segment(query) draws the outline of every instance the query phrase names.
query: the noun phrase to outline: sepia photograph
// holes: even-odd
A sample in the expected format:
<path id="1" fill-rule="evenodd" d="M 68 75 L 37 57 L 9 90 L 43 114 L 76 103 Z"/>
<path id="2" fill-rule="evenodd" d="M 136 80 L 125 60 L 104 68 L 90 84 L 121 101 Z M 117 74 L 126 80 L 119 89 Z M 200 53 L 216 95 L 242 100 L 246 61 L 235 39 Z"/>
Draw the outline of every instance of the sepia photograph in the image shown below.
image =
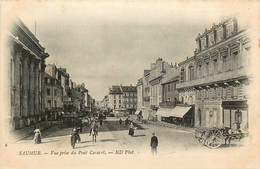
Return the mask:
<path id="1" fill-rule="evenodd" d="M 31 1 L 0 1 L 1 43 L 0 47 L 1 57 L 0 63 L 1 79 L 1 127 L 0 168 L 6 169 L 49 168 L 145 168 L 149 169 L 172 168 L 260 168 L 259 105 L 259 24 L 259 1 L 169 1 L 83 1 L 79 0 L 65 1 L 51 1 L 45 0 Z"/>

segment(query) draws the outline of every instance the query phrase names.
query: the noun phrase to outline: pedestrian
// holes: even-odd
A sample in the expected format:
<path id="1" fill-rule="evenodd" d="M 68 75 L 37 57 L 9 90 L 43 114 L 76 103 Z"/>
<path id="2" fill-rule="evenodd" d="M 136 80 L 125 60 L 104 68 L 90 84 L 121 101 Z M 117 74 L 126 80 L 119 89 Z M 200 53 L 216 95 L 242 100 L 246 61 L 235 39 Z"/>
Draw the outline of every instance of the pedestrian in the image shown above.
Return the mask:
<path id="1" fill-rule="evenodd" d="M 154 131 L 152 134 L 153 136 L 152 135 L 150 144 L 151 148 L 151 151 L 153 155 L 157 154 L 158 139 L 157 138 L 155 135 Z"/>
<path id="2" fill-rule="evenodd" d="M 95 124 L 95 120 L 93 119 L 90 126 L 90 132 L 89 130 L 90 134 L 89 136 L 91 136 L 91 134 L 93 131 Z"/>
<path id="3" fill-rule="evenodd" d="M 101 120 L 100 118 L 100 126 L 102 126 L 103 122 L 102 118 Z"/>
<path id="4" fill-rule="evenodd" d="M 128 127 L 128 125 L 129 121 L 127 117 L 125 121 L 125 126 Z"/>
<path id="5" fill-rule="evenodd" d="M 35 144 L 37 144 L 41 143 L 41 133 L 39 127 L 35 127 L 37 128 L 34 130 L 35 135 L 34 136 L 34 140 Z"/>
<path id="6" fill-rule="evenodd" d="M 122 119 L 120 117 L 119 122 L 119 127 L 123 126 L 122 125 Z"/>
<path id="7" fill-rule="evenodd" d="M 131 123 L 129 126 L 129 135 L 133 136 L 134 134 L 135 127 L 134 126 L 132 122 Z"/>

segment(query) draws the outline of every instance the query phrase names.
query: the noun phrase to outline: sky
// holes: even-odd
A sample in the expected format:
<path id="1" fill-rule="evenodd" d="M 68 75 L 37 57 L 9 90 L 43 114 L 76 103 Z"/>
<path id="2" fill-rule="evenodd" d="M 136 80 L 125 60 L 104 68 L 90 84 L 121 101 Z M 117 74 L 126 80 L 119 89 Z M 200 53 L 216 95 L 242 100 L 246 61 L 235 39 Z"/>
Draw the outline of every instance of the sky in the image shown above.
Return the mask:
<path id="1" fill-rule="evenodd" d="M 213 23 L 219 24 L 222 17 L 230 16 L 238 13 L 238 11 L 249 10 L 246 6 L 236 6 L 236 3 L 232 3 L 233 7 L 225 6 L 221 3 L 201 3 L 197 2 L 181 3 L 177 1 L 173 3 L 165 2 L 146 2 L 141 3 L 133 2 L 124 2 L 120 3 L 110 2 L 92 2 L 74 1 L 74 3 L 64 2 L 54 3 L 42 1 L 28 5 L 16 6 L 15 14 L 19 16 L 31 31 L 35 34 L 35 21 L 36 23 L 36 36 L 42 45 L 51 56 L 45 60 L 47 64 L 55 63 L 59 67 L 65 67 L 70 75 L 71 79 L 78 84 L 84 83 L 90 94 L 97 100 L 101 100 L 108 92 L 110 86 L 119 84 L 128 85 L 136 85 L 138 79 L 142 77 L 144 69 L 150 69 L 150 63 L 154 62 L 160 57 L 169 63 L 179 63 L 189 57 L 193 56 L 196 45 L 195 39 L 199 33 L 202 34 L 206 28 L 210 29 Z"/>

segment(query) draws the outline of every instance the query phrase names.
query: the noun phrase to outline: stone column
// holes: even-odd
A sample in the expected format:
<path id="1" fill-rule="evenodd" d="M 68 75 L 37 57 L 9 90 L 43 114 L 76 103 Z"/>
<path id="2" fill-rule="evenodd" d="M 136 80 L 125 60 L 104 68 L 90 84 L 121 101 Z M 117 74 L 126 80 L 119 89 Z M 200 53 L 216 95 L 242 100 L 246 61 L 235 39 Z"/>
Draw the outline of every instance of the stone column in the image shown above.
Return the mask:
<path id="1" fill-rule="evenodd" d="M 30 87 L 29 94 L 30 92 L 29 109 L 30 115 L 33 116 L 34 114 L 34 94 L 35 90 L 34 92 L 35 86 L 35 76 L 34 78 L 35 74 L 34 69 L 35 64 L 35 60 L 34 56 L 31 55 L 30 58 L 29 73 L 30 80 L 29 78 Z"/>
<path id="2" fill-rule="evenodd" d="M 23 81 L 22 79 L 23 87 L 23 102 L 22 100 L 23 108 L 23 116 L 26 117 L 29 115 L 28 103 L 29 95 L 29 56 L 28 58 L 29 52 L 24 51 L 26 52 L 23 52 L 23 70 L 22 77 Z"/>
<path id="3" fill-rule="evenodd" d="M 18 44 L 15 43 L 13 47 L 13 49 L 11 53 L 13 55 L 14 61 L 14 113 L 12 116 L 15 124 L 15 128 L 20 128 L 21 126 L 20 122 L 21 114 L 21 105 L 20 101 L 21 87 L 21 64 L 22 50 L 22 46 Z"/>
<path id="4" fill-rule="evenodd" d="M 39 79 L 38 81 L 39 77 L 39 60 L 36 60 L 35 71 L 35 111 L 36 115 L 39 115 Z"/>
<path id="5" fill-rule="evenodd" d="M 44 116 L 45 114 L 45 89 L 46 91 L 45 84 L 45 77 L 44 72 L 45 74 L 45 68 L 46 66 L 43 60 L 40 64 L 41 64 L 41 73 L 40 71 L 41 77 L 41 110 Z"/>

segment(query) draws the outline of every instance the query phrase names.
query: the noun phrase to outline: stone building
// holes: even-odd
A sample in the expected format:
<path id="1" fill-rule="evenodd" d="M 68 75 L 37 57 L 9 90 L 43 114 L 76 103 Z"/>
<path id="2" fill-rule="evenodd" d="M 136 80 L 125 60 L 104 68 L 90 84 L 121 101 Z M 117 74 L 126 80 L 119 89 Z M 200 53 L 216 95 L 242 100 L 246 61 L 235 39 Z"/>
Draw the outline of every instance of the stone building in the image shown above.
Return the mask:
<path id="1" fill-rule="evenodd" d="M 122 108 L 123 108 L 129 111 L 130 114 L 132 114 L 136 111 L 137 107 L 137 90 L 136 86 L 131 86 L 133 85 L 128 86 L 124 86 L 120 85 L 121 90 L 123 94 L 123 101 Z"/>
<path id="2" fill-rule="evenodd" d="M 194 79 L 195 79 L 194 68 L 195 61 L 195 57 L 193 56 L 194 57 L 187 58 L 187 59 L 183 61 L 178 64 L 179 78 L 179 82 L 181 83 L 190 81 Z M 195 103 L 195 91 L 191 88 L 183 88 L 182 90 L 178 90 L 179 96 L 179 101 L 181 104 L 190 105 L 194 105 Z"/>
<path id="3" fill-rule="evenodd" d="M 85 108 L 87 104 L 87 100 L 84 99 L 86 99 L 88 94 L 88 90 L 85 87 L 84 83 L 80 85 L 77 85 L 75 88 L 71 89 L 72 97 L 72 103 L 75 111 L 83 111 Z"/>
<path id="4" fill-rule="evenodd" d="M 193 102 L 195 103 L 195 126 L 215 127 L 229 127 L 233 129 L 246 129 L 248 126 L 248 107 L 247 103 L 248 99 L 247 90 L 250 81 L 251 75 L 248 70 L 250 65 L 250 44 L 249 33 L 248 31 L 239 18 L 232 17 L 221 21 L 218 25 L 213 24 L 212 28 L 208 30 L 206 29 L 204 33 L 196 38 L 197 48 L 195 51 L 195 56 L 188 60 L 187 61 L 188 68 L 193 66 L 191 76 L 194 72 L 193 79 L 192 77 L 182 81 L 176 86 L 179 93 L 191 92 L 187 96 L 195 96 L 192 101 L 190 100 L 185 100 L 186 96 L 182 96 L 184 97 L 183 101 L 188 103 Z M 182 77 L 184 73 L 180 72 L 180 76 Z"/>
<path id="5" fill-rule="evenodd" d="M 58 79 L 61 83 L 61 84 L 63 91 L 62 90 L 63 96 L 63 107 L 65 112 L 72 111 L 73 107 L 71 92 L 71 88 L 72 89 L 76 86 L 73 86 L 73 83 L 71 79 L 70 78 L 69 74 L 66 69 L 67 68 L 63 68 L 61 67 L 57 69 L 58 73 Z"/>
<path id="6" fill-rule="evenodd" d="M 111 110 L 120 109 L 122 108 L 123 102 L 123 92 L 121 90 L 120 86 L 118 85 L 114 86 L 113 85 L 111 89 L 110 87 L 108 98 L 109 96 L 109 107 Z"/>
<path id="7" fill-rule="evenodd" d="M 109 107 L 111 110 L 124 109 L 129 111 L 130 113 L 136 110 L 137 106 L 137 90 L 135 86 L 129 86 L 115 85 L 110 88 L 110 89 L 108 97 L 109 101 Z"/>
<path id="8" fill-rule="evenodd" d="M 45 73 L 45 59 L 50 55 L 45 52 L 45 48 L 40 45 L 39 41 L 19 18 L 18 18 L 13 21 L 11 29 L 9 30 L 8 39 L 8 48 L 9 52 L 5 52 L 10 56 L 10 60 L 11 100 L 11 108 L 10 119 L 12 126 L 17 129 L 23 127 L 32 123 L 36 123 L 41 120 L 44 116 L 45 110 L 45 85 L 44 81 Z"/>
<path id="9" fill-rule="evenodd" d="M 178 71 L 177 66 L 173 66 L 175 67 L 170 68 L 167 74 L 165 74 L 162 80 L 162 100 L 159 104 L 160 107 L 174 107 L 178 102 L 179 98 L 179 94 L 177 90 L 176 89 L 176 85 L 179 81 L 179 75 Z"/>
<path id="10" fill-rule="evenodd" d="M 55 64 L 49 64 L 46 66 L 45 75 L 45 109 L 46 107 L 45 114 L 48 115 L 44 117 L 47 118 L 48 118 L 48 116 L 52 118 L 52 120 L 56 120 L 57 119 L 58 111 L 62 109 L 63 109 L 63 89 L 61 85 L 61 81 L 59 79 L 58 81 L 59 70 L 56 66 Z"/>
<path id="11" fill-rule="evenodd" d="M 139 79 L 136 86 L 137 90 L 137 110 L 142 110 L 140 109 L 144 108 L 143 99 L 144 88 L 143 81 L 144 78 L 143 77 Z"/>
<path id="12" fill-rule="evenodd" d="M 150 89 L 150 105 L 152 109 L 156 109 L 159 108 L 159 104 L 162 100 L 162 89 L 161 82 L 162 84 L 163 75 L 165 75 L 172 66 L 166 62 L 161 59 L 163 58 L 158 58 L 155 63 L 151 63 L 151 67 L 149 79 Z"/>

